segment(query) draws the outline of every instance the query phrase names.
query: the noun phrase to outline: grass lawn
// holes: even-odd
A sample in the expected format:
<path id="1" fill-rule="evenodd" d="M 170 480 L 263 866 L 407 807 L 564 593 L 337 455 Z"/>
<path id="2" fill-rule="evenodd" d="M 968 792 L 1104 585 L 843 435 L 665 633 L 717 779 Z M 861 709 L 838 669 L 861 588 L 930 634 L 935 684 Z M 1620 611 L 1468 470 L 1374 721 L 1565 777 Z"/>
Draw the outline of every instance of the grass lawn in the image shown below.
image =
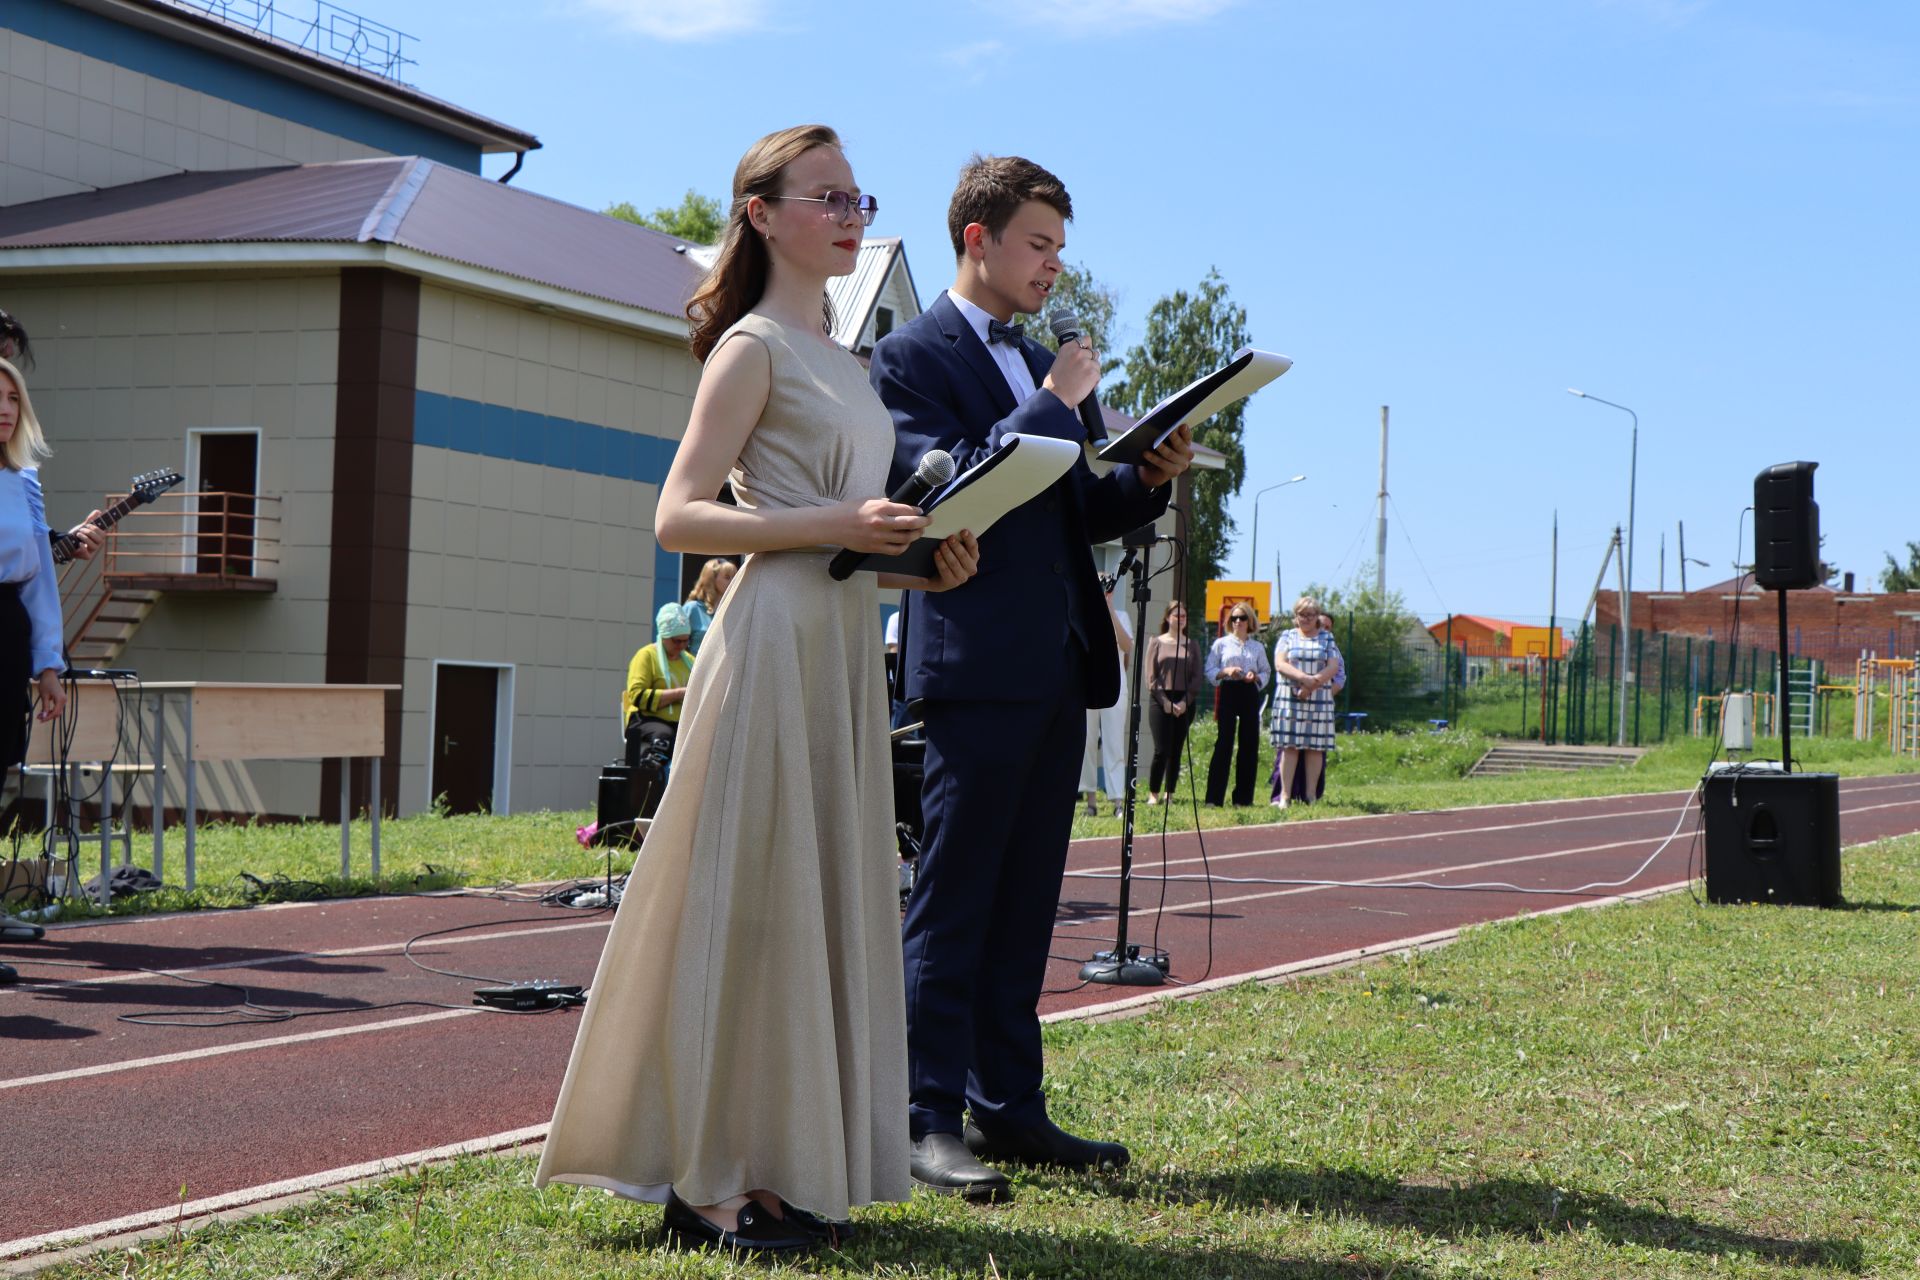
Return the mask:
<path id="1" fill-rule="evenodd" d="M 1013 1205 L 980 1209 L 927 1196 L 857 1214 L 865 1232 L 848 1250 L 774 1268 L 657 1249 L 658 1211 L 575 1188 L 534 1192 L 528 1158 L 474 1158 L 327 1196 L 300 1208 L 58 1267 L 53 1280 L 116 1277 L 493 1277 L 550 1280 L 619 1276 L 1083 1277 L 1116 1280 L 1204 1277 L 1899 1277 L 1920 1274 L 1920 1057 L 1920 836 L 1853 850 L 1845 871 L 1850 910 L 1700 907 L 1686 896 L 1476 928 L 1445 949 L 1275 987 L 1245 987 L 1177 1004 L 1131 1021 L 1048 1028 L 1052 1109 L 1068 1126 L 1114 1134 L 1132 1146 L 1136 1163 L 1121 1177 L 1022 1173 Z"/>
<path id="2" fill-rule="evenodd" d="M 573 831 L 593 816 L 584 810 L 495 816 L 423 816 L 383 822 L 383 879 L 377 884 L 368 877 L 370 830 L 365 820 L 355 824 L 352 836 L 357 877 L 343 882 L 339 875 L 339 827 L 322 823 L 245 826 L 211 824 L 200 828 L 196 853 L 199 886 L 192 895 L 176 887 L 116 904 L 113 914 L 231 906 L 317 894 L 349 894 L 562 880 L 591 875 L 604 866 L 603 852 L 582 850 Z M 1482 805 L 1546 799 L 1685 789 L 1697 782 L 1713 749 L 1705 740 L 1687 740 L 1654 748 L 1633 767 L 1568 774 L 1541 772 L 1479 779 L 1464 776 L 1494 741 L 1470 731 L 1342 735 L 1330 755 L 1328 794 L 1319 805 L 1291 809 L 1288 820 Z M 1209 809 L 1199 804 L 1215 733 L 1212 721 L 1195 724 L 1187 753 L 1198 769 L 1182 768 L 1179 805 L 1137 810 L 1141 836 L 1192 829 L 1196 817 L 1207 828 L 1275 822 L 1283 817 L 1265 802 L 1273 748 L 1263 736 L 1254 807 Z M 1920 761 L 1893 758 L 1881 747 L 1840 739 L 1818 738 L 1796 745 L 1796 762 L 1848 775 L 1920 770 Z M 1105 805 L 1101 816 L 1076 815 L 1074 836 L 1118 836 L 1121 824 Z M 177 884 L 181 877 L 180 831 L 176 826 L 167 853 L 167 879 Z M 151 867 L 150 838 L 137 835 L 134 861 Z M 97 846 L 82 846 L 83 875 L 98 867 Z M 621 852 L 613 859 L 616 872 L 628 869 L 632 854 Z M 1761 741 L 1758 755 L 1778 754 L 1777 741 Z M 81 907 L 66 916 L 105 913 Z"/>

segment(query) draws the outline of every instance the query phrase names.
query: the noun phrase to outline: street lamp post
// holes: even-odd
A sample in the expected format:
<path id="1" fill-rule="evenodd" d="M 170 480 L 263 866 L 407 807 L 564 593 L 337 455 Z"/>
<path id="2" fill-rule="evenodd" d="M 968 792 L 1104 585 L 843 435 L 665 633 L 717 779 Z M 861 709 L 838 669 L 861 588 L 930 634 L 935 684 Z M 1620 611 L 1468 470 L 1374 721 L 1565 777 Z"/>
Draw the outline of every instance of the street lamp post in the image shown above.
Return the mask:
<path id="1" fill-rule="evenodd" d="M 1305 474 L 1299 474 L 1258 491 L 1254 496 L 1253 522 L 1250 552 L 1249 580 L 1256 580 L 1257 574 L 1258 503 L 1261 497 L 1270 492 L 1303 481 L 1307 478 Z"/>
<path id="2" fill-rule="evenodd" d="M 1631 594 L 1633 587 L 1635 501 L 1637 482 L 1637 440 L 1638 424 L 1637 413 L 1629 407 L 1568 387 L 1569 394 L 1627 412 L 1632 420 L 1630 467 L 1629 511 L 1625 564 L 1625 581 L 1621 604 L 1621 669 L 1617 745 L 1626 745 L 1628 688 L 1632 674 L 1627 654 L 1631 644 Z"/>

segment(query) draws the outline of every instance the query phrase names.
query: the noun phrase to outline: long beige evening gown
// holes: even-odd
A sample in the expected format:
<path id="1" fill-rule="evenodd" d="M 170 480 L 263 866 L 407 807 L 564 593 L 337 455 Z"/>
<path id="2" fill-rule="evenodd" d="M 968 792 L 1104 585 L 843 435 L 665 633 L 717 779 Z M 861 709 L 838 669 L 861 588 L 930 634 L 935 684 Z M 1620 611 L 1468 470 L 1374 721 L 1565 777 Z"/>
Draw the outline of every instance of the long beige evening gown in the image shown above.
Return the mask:
<path id="1" fill-rule="evenodd" d="M 631 875 L 591 989 L 536 1179 L 597 1186 L 630 1198 L 664 1202 L 670 1186 L 689 1204 L 710 1204 L 758 1187 L 832 1219 L 861 1204 L 910 1195 L 904 1007 L 883 648 L 874 575 L 829 579 L 831 549 L 752 554 L 731 585 L 693 668 L 668 785 Z M 769 400 L 730 477 L 742 506 L 789 509 L 882 495 L 895 442 L 890 418 L 851 354 L 759 315 L 747 315 L 720 340 L 760 342 L 773 371 Z"/>

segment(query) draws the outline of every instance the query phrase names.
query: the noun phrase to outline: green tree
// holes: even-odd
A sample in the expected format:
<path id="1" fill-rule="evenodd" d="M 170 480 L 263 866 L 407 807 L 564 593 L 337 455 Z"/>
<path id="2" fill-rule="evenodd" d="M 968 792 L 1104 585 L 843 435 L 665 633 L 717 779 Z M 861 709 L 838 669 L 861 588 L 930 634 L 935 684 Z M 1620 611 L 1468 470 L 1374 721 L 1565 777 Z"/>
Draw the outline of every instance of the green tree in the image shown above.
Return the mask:
<path id="1" fill-rule="evenodd" d="M 1920 589 L 1920 542 L 1907 542 L 1908 563 L 1904 568 L 1897 563 L 1891 553 L 1886 556 L 1886 567 L 1879 576 L 1882 589 L 1887 592 L 1901 592 Z"/>
<path id="2" fill-rule="evenodd" d="M 726 228 L 725 212 L 719 201 L 689 189 L 678 206 L 657 208 L 650 214 L 643 214 L 630 202 L 619 202 L 603 210 L 606 215 L 657 230 L 695 244 L 710 245 L 717 243 Z"/>
<path id="3" fill-rule="evenodd" d="M 1250 344 L 1246 310 L 1230 299 L 1228 285 L 1212 267 L 1194 291 L 1181 290 L 1160 299 L 1149 312 L 1144 340 L 1130 348 L 1125 358 L 1125 376 L 1102 391 L 1103 402 L 1137 418 L 1168 395 L 1225 363 L 1237 349 Z M 1242 436 L 1245 401 L 1226 408 L 1195 428 L 1194 440 L 1225 456 L 1223 470 L 1195 470 L 1191 508 L 1186 521 L 1187 601 L 1190 618 L 1203 618 L 1206 581 L 1221 576 L 1225 549 L 1235 527 L 1224 506 L 1228 497 L 1238 492 L 1246 475 Z"/>
<path id="4" fill-rule="evenodd" d="M 1057 278 L 1044 310 L 1025 319 L 1028 334 L 1050 349 L 1057 351 L 1058 347 L 1046 322 L 1046 314 L 1057 308 L 1073 312 L 1079 319 L 1096 352 L 1101 355 L 1103 376 L 1118 369 L 1122 362 L 1113 350 L 1119 297 L 1113 289 L 1091 276 L 1083 264 L 1066 264 Z"/>

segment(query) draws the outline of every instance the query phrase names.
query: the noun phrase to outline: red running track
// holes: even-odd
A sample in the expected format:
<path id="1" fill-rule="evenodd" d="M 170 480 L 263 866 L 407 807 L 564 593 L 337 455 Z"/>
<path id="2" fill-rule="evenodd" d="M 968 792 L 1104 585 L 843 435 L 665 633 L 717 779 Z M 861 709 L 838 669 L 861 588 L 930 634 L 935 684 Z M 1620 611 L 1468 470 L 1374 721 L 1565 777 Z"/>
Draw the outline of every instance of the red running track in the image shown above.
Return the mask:
<path id="1" fill-rule="evenodd" d="M 187 1218 L 462 1150 L 494 1149 L 536 1139 L 549 1117 L 577 1022 L 572 1012 L 512 1017 L 466 1006 L 474 982 L 421 972 L 399 954 L 406 938 L 459 924 L 487 926 L 414 948 L 430 964 L 486 977 L 590 980 L 609 918 L 482 897 L 423 896 L 339 901 L 53 928 L 44 943 L 4 947 L 23 983 L 0 991 L 0 1094 L 18 1139 L 0 1179 L 0 1259 L 62 1242 L 173 1221 L 185 1199 Z M 1206 884 L 1168 879 L 1160 910 L 1162 840 L 1154 829 L 1139 836 L 1130 936 L 1168 949 L 1175 980 L 1209 985 L 1411 945 L 1484 920 L 1593 905 L 1684 883 L 1698 815 L 1682 792 L 1208 831 L 1203 851 L 1214 878 L 1210 932 Z M 1077 841 L 1058 919 L 1044 1015 L 1078 1017 L 1140 997 L 1139 990 L 1077 984 L 1078 964 L 1115 934 L 1117 840 Z M 1920 830 L 1920 775 L 1844 780 L 1841 831 L 1847 845 Z M 260 1005 L 323 1015 L 285 1022 L 189 1029 L 122 1023 L 120 1014 L 231 1006 L 237 993 L 142 970 L 242 984 Z M 1201 842 L 1191 832 L 1164 839 L 1168 876 L 1201 874 Z M 1443 884 L 1501 882 L 1548 893 L 1392 887 L 1411 879 Z M 1227 882 L 1231 880 L 1386 882 L 1384 888 Z"/>

